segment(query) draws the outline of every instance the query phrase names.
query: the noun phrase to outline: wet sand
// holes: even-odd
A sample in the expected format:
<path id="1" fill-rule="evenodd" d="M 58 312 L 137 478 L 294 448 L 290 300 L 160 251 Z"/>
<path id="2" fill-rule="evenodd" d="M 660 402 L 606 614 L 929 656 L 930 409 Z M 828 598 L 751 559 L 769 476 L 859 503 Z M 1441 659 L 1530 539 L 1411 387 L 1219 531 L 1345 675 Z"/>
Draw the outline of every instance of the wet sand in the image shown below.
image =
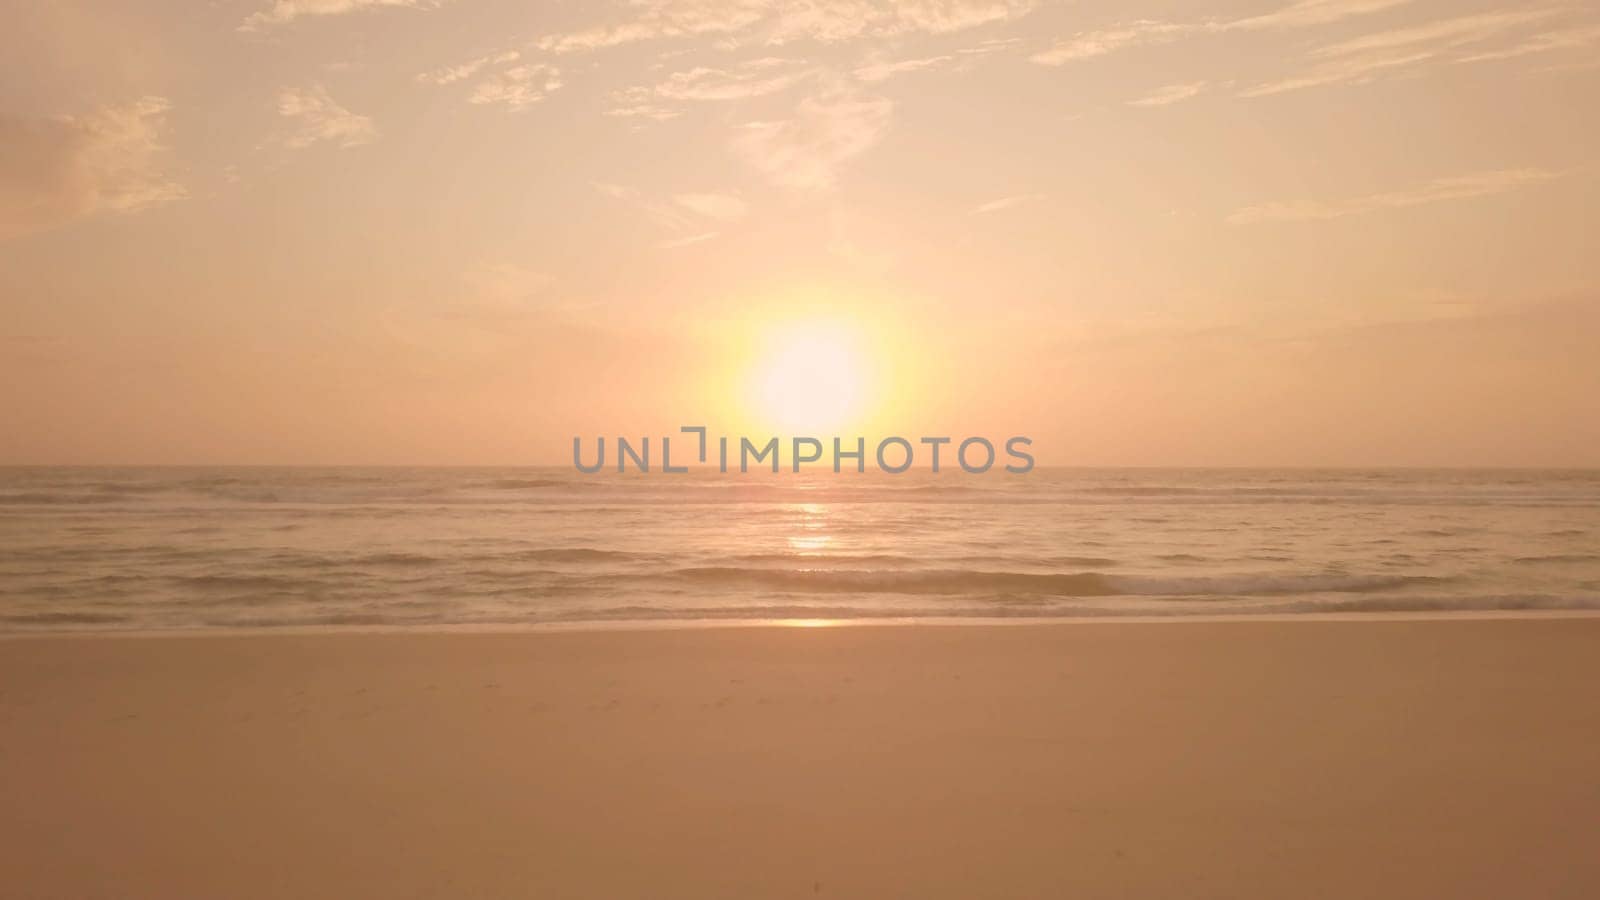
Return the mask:
<path id="1" fill-rule="evenodd" d="M 1600 881 L 1600 619 L 1023 625 L 1018 627 L 743 628 L 553 633 L 24 638 L 0 642 L 0 898 L 568 897 L 1260 897 L 1599 897 Z"/>

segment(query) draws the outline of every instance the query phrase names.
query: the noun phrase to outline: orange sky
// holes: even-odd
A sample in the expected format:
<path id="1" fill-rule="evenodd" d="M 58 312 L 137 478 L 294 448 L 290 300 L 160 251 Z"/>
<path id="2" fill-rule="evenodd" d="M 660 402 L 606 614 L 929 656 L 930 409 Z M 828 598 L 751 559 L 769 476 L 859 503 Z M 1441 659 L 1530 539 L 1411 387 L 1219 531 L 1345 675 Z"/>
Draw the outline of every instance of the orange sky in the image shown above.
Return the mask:
<path id="1" fill-rule="evenodd" d="M 0 60 L 0 463 L 568 463 L 573 435 L 660 434 L 694 423 L 718 429 L 1032 438 L 1040 465 L 1600 465 L 1600 212 L 1600 4 L 1402 0 L 1056 3 L 1028 0 L 710 0 L 527 4 L 494 0 L 156 0 L 146 3 L 11 3 Z M 830 361 L 816 378 L 794 372 L 796 356 Z"/>

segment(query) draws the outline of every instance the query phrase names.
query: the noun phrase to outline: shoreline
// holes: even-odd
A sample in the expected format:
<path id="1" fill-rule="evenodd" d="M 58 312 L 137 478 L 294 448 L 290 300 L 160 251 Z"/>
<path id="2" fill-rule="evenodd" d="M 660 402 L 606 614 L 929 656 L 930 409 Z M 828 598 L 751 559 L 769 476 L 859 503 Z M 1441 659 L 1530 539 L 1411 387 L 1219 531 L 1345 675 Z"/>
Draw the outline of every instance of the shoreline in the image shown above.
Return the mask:
<path id="1" fill-rule="evenodd" d="M 1435 622 L 1600 619 L 1600 609 L 1507 610 L 1352 611 L 1342 612 L 1174 614 L 1165 616 L 1142 614 L 1092 616 L 773 618 L 710 618 L 602 620 L 565 622 L 414 625 L 297 625 L 254 627 L 223 627 L 201 626 L 165 629 L 44 629 L 21 631 L 0 631 L 0 641 L 60 638 L 110 639 L 237 637 L 371 635 L 596 633 L 712 630 L 919 627 L 946 628 L 985 628 L 1135 624 L 1200 624 L 1322 622 Z"/>

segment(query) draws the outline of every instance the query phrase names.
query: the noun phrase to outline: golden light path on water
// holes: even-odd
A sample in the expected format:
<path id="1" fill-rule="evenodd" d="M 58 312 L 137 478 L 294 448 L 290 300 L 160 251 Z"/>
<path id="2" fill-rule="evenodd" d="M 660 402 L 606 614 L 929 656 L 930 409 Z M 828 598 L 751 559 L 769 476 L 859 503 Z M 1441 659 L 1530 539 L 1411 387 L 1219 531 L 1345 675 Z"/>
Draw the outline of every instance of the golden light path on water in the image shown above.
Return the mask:
<path id="1" fill-rule="evenodd" d="M 792 535 L 787 538 L 788 548 L 798 554 L 820 553 L 828 549 L 833 542 L 833 536 L 824 530 L 828 527 L 827 516 L 827 508 L 824 504 L 806 503 L 797 505 L 798 519 L 797 526 L 801 529 L 801 533 Z"/>
<path id="2" fill-rule="evenodd" d="M 838 619 L 783 619 L 775 621 L 776 625 L 783 627 L 808 629 L 834 627 L 848 624 Z"/>

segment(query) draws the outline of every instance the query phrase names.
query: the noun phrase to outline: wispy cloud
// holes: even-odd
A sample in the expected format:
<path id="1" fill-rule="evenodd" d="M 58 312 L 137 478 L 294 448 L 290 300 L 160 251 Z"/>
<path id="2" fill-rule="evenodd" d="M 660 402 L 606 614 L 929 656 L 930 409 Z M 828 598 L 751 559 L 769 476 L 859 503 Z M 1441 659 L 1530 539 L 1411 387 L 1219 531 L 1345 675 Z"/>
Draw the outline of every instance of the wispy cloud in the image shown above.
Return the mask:
<path id="1" fill-rule="evenodd" d="M 1475 14 L 1371 33 L 1320 47 L 1311 52 L 1312 65 L 1298 73 L 1258 84 L 1240 92 L 1241 96 L 1258 97 L 1329 85 L 1366 83 L 1385 75 L 1448 59 L 1459 49 L 1505 36 L 1526 25 L 1553 15 L 1554 9 L 1533 9 Z"/>
<path id="2" fill-rule="evenodd" d="M 994 53 L 1012 48 L 1024 41 L 1019 37 L 1010 37 L 1008 38 L 991 38 L 983 40 L 975 45 L 956 49 L 956 53 L 968 56 L 979 56 Z"/>
<path id="3" fill-rule="evenodd" d="M 542 63 L 531 63 L 512 66 L 490 74 L 475 84 L 467 102 L 479 105 L 502 105 L 514 111 L 521 110 L 541 101 L 564 85 L 559 70 L 554 66 Z"/>
<path id="4" fill-rule="evenodd" d="M 699 102 L 720 102 L 741 100 L 773 94 L 786 90 L 811 75 L 813 71 L 797 61 L 778 57 L 760 57 L 725 67 L 699 66 L 671 73 L 654 84 L 629 87 L 612 93 L 606 115 L 666 120 L 679 116 L 688 104 Z"/>
<path id="5" fill-rule="evenodd" d="M 957 57 L 949 55 L 876 62 L 857 67 L 854 72 L 857 79 L 868 82 L 882 81 L 901 74 L 937 68 L 956 61 Z"/>
<path id="6" fill-rule="evenodd" d="M 1085 32 L 1057 41 L 1049 48 L 1030 57 L 1034 63 L 1053 66 L 1103 56 L 1126 49 L 1167 43 L 1194 35 L 1237 31 L 1298 29 L 1334 23 L 1348 18 L 1370 14 L 1405 4 L 1411 0 L 1300 0 L 1271 12 L 1239 19 L 1178 22 L 1145 19 Z"/>
<path id="7" fill-rule="evenodd" d="M 1130 105 L 1144 107 L 1156 107 L 1174 104 L 1198 96 L 1207 89 L 1207 82 L 1200 81 L 1163 86 L 1142 97 L 1129 101 Z"/>
<path id="8" fill-rule="evenodd" d="M 766 15 L 761 3 L 674 3 L 669 0 L 642 0 L 630 6 L 631 17 L 619 22 L 592 26 L 571 31 L 546 35 L 535 42 L 539 49 L 557 54 L 590 51 L 653 40 L 730 34 L 751 27 Z"/>
<path id="9" fill-rule="evenodd" d="M 525 61 L 520 50 L 508 50 L 477 57 L 460 64 L 417 74 L 414 80 L 435 85 L 450 85 L 470 80 L 474 82 L 466 101 L 476 105 L 500 105 L 512 111 L 520 111 L 541 101 L 563 87 L 562 72 L 550 63 Z"/>
<path id="10" fill-rule="evenodd" d="M 164 97 L 148 96 L 127 104 L 108 106 L 88 115 L 35 118 L 0 115 L 0 240 L 56 226 L 72 220 L 102 212 L 129 213 L 154 207 L 188 196 L 186 189 L 166 173 L 160 163 L 165 151 L 161 138 L 170 104 Z"/>
<path id="11" fill-rule="evenodd" d="M 1043 199 L 1045 195 L 1041 193 L 1033 193 L 1003 197 L 980 204 L 969 211 L 969 215 L 985 215 L 1010 209 Z"/>
<path id="12" fill-rule="evenodd" d="M 876 145 L 888 129 L 894 104 L 886 98 L 843 91 L 835 91 L 805 98 L 789 119 L 753 122 L 740 127 L 731 144 L 734 154 L 779 186 L 803 190 L 818 190 L 833 187 L 840 166 Z"/>
<path id="13" fill-rule="evenodd" d="M 1239 92 L 1239 96 L 1250 98 L 1267 96 L 1316 87 L 1340 84 L 1363 84 L 1380 77 L 1390 70 L 1401 69 L 1429 61 L 1435 58 L 1435 54 L 1427 51 L 1414 52 L 1394 52 L 1364 55 L 1320 64 L 1300 73 L 1261 83 Z"/>
<path id="14" fill-rule="evenodd" d="M 1508 47 L 1477 53 L 1459 58 L 1457 62 L 1466 63 L 1501 60 L 1539 53 L 1581 48 L 1600 42 L 1600 25 L 1588 25 L 1549 31 L 1531 36 L 1520 42 Z"/>
<path id="15" fill-rule="evenodd" d="M 1328 220 L 1386 210 L 1414 207 L 1453 200 L 1500 194 L 1559 178 L 1562 173 L 1533 168 L 1492 171 L 1437 179 L 1415 188 L 1363 196 L 1337 202 L 1273 203 L 1242 208 L 1226 218 L 1230 224 L 1240 225 L 1274 222 L 1300 222 Z"/>
<path id="16" fill-rule="evenodd" d="M 1349 18 L 1373 13 L 1408 4 L 1412 0 L 1302 0 L 1272 12 L 1231 21 L 1221 27 L 1228 29 L 1250 30 L 1255 29 L 1299 28 L 1333 23 Z"/>
<path id="17" fill-rule="evenodd" d="M 692 3 L 679 0 L 635 0 L 629 7 L 630 16 L 618 21 L 545 36 L 536 43 L 540 49 L 556 53 L 585 52 L 641 42 L 715 36 L 732 46 L 761 45 L 777 46 L 804 40 L 831 43 L 917 34 L 948 34 L 1024 16 L 1037 5 L 1036 0 L 824 0 L 802 3 L 785 0 L 701 0 Z"/>
<path id="18" fill-rule="evenodd" d="M 1053 46 L 1030 57 L 1031 61 L 1041 65 L 1060 66 L 1070 62 L 1098 57 L 1129 48 L 1170 42 L 1202 28 L 1203 26 L 1148 20 L 1141 20 L 1110 28 L 1079 33 L 1069 38 L 1055 42 Z"/>
<path id="19" fill-rule="evenodd" d="M 732 221 L 741 218 L 746 214 L 747 206 L 743 200 L 733 195 L 712 193 L 690 193 L 675 195 L 673 200 L 681 207 L 702 217 L 724 221 Z"/>
<path id="20" fill-rule="evenodd" d="M 283 145 L 291 149 L 303 149 L 318 143 L 328 142 L 342 148 L 347 148 L 370 143 L 376 139 L 378 132 L 371 118 L 353 113 L 334 100 L 322 85 L 316 84 L 301 88 L 284 88 L 279 93 L 277 101 L 278 114 L 294 123 L 294 130 L 282 138 Z"/>
<path id="21" fill-rule="evenodd" d="M 1476 14 L 1435 21 L 1421 25 L 1377 32 L 1322 47 L 1312 53 L 1319 58 L 1344 57 L 1371 51 L 1384 51 L 1410 47 L 1424 47 L 1437 50 L 1484 41 L 1523 24 L 1551 16 L 1556 11 L 1551 9 L 1523 10 Z"/>
<path id="22" fill-rule="evenodd" d="M 458 65 L 445 67 L 416 75 L 415 81 L 437 85 L 447 85 L 472 77 L 488 66 L 513 63 L 520 59 L 520 53 L 514 50 L 493 54 L 485 55 Z"/>
<path id="23" fill-rule="evenodd" d="M 790 60 L 769 57 L 744 62 L 731 69 L 700 67 L 672 73 L 654 88 L 654 94 L 662 99 L 708 101 L 744 99 L 779 92 L 794 84 L 807 74 L 805 70 L 796 68 Z"/>
<path id="24" fill-rule="evenodd" d="M 886 11 L 878 17 L 883 23 L 878 30 L 893 34 L 916 32 L 932 34 L 948 34 L 995 23 L 1017 19 L 1029 13 L 1039 5 L 1035 0 L 892 0 L 878 5 Z M 848 15 L 850 3 L 837 3 L 838 15 Z"/>
<path id="25" fill-rule="evenodd" d="M 1012 50 L 1021 42 L 1021 38 L 991 38 L 970 46 L 956 48 L 948 52 L 935 55 L 890 59 L 880 52 L 869 54 L 864 61 L 851 72 L 857 81 L 867 83 L 879 82 L 916 72 L 945 71 L 969 71 L 981 63 L 984 58 L 1002 51 Z"/>
<path id="26" fill-rule="evenodd" d="M 603 111 L 603 115 L 620 118 L 648 119 L 659 122 L 676 118 L 684 114 L 681 107 L 655 103 L 632 97 L 625 92 L 614 96 L 612 105 Z"/>
<path id="27" fill-rule="evenodd" d="M 444 4 L 445 0 L 277 0 L 271 6 L 248 16 L 238 28 L 242 31 L 255 31 L 271 26 L 284 24 L 300 18 L 336 15 L 367 9 L 383 7 L 403 7 L 419 9 L 434 9 Z"/>

